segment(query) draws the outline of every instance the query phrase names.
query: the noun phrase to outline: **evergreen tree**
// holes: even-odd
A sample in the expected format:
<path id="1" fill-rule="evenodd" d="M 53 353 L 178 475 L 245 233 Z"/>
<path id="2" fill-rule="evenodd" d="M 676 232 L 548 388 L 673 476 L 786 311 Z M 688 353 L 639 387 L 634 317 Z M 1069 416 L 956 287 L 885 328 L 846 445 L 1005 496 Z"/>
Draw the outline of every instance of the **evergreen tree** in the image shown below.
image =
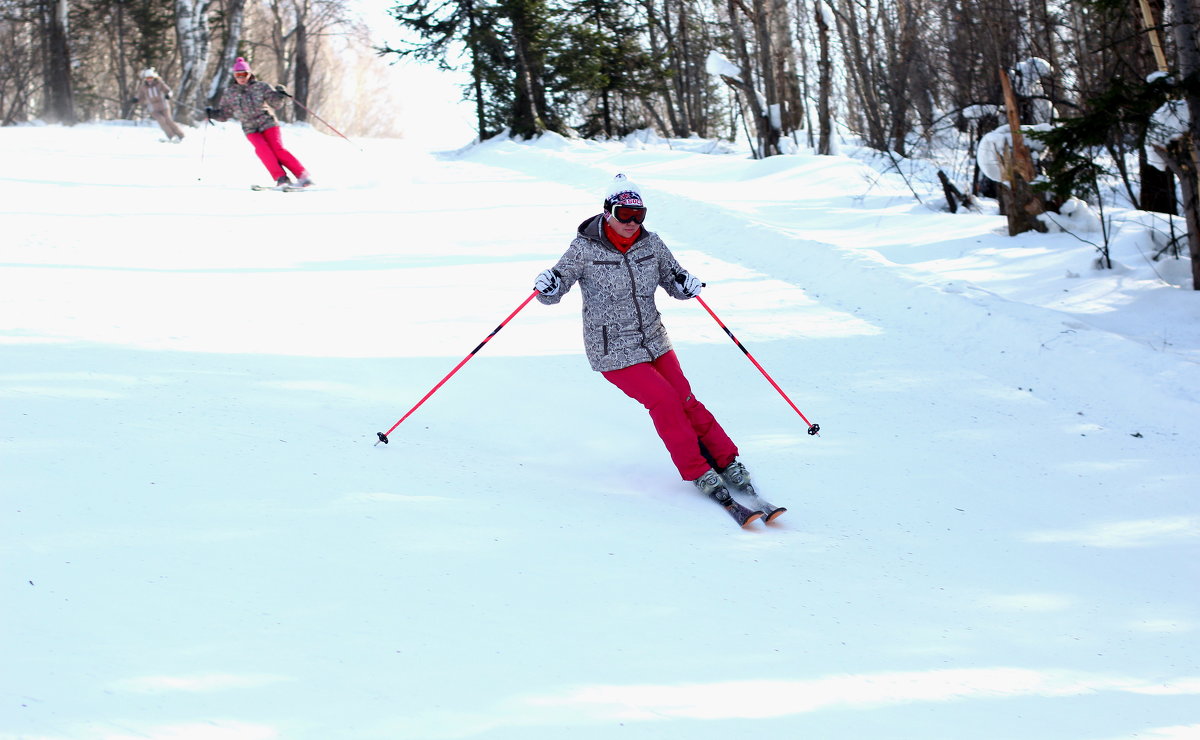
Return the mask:
<path id="1" fill-rule="evenodd" d="M 622 15 L 623 7 L 596 0 L 585 0 L 571 9 L 574 19 L 554 57 L 554 78 L 566 100 L 574 100 L 572 116 L 581 120 L 576 127 L 583 136 L 620 136 L 649 124 L 642 115 L 643 101 L 664 91 L 663 80 L 668 76 L 662 59 L 643 48 L 641 27 L 632 15 Z"/>
<path id="2" fill-rule="evenodd" d="M 450 58 L 460 43 L 465 47 L 470 58 L 473 91 L 477 107 L 478 129 L 482 138 L 508 127 L 515 135 L 530 136 L 549 130 L 565 131 L 562 117 L 548 107 L 548 93 L 545 80 L 550 42 L 559 30 L 555 23 L 556 15 L 545 0 L 501 0 L 497 2 L 479 2 L 475 0 L 454 0 L 447 2 L 417 0 L 406 5 L 395 6 L 391 12 L 400 24 L 416 32 L 423 41 L 400 49 L 388 47 L 383 52 L 435 61 L 447 68 L 452 66 Z"/>

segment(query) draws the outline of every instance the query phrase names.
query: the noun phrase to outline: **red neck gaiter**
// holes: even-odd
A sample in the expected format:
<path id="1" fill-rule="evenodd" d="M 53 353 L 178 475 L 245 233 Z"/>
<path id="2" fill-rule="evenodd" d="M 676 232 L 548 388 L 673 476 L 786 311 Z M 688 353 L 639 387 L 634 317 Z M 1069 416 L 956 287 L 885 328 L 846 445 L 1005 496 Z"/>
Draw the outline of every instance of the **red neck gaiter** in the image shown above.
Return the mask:
<path id="1" fill-rule="evenodd" d="M 641 227 L 628 238 L 622 237 L 613 230 L 611 228 L 606 218 L 603 224 L 604 236 L 621 252 L 625 254 L 641 234 Z"/>

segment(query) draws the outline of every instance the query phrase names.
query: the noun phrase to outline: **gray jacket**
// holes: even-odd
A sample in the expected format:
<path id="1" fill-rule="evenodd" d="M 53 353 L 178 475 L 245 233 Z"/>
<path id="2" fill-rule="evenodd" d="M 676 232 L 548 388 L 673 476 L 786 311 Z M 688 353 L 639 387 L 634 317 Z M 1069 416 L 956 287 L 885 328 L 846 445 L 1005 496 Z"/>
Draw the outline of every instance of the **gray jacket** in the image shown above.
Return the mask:
<path id="1" fill-rule="evenodd" d="M 624 255 L 603 236 L 603 216 L 597 215 L 583 222 L 570 246 L 554 267 L 561 277 L 561 289 L 553 296 L 538 295 L 539 302 L 549 305 L 558 303 L 575 283 L 579 283 L 583 302 L 583 333 L 586 352 L 592 369 L 601 372 L 616 370 L 656 359 L 672 349 L 655 302 L 656 289 L 661 286 L 672 298 L 687 299 L 675 277 L 685 272 L 657 234 L 643 229 L 636 241 Z"/>

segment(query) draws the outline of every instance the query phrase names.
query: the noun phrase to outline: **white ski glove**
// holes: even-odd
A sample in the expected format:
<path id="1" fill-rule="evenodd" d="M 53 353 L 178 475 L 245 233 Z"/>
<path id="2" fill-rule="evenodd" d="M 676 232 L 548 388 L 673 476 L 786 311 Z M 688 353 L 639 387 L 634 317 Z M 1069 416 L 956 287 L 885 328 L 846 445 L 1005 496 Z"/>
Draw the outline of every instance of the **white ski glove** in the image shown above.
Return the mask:
<path id="1" fill-rule="evenodd" d="M 701 291 L 703 284 L 698 278 L 685 271 L 676 275 L 676 281 L 680 284 L 682 291 L 688 299 L 698 296 Z"/>
<path id="2" fill-rule="evenodd" d="M 548 296 L 553 296 L 559 291 L 561 284 L 558 273 L 550 268 L 542 272 L 537 276 L 534 287 L 541 295 Z"/>

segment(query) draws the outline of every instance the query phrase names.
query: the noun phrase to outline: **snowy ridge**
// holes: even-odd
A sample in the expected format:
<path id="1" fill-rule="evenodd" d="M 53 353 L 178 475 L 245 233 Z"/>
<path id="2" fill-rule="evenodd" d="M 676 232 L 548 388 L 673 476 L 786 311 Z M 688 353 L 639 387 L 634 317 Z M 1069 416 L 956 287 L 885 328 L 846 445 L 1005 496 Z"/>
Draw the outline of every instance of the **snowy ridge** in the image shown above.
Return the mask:
<path id="1" fill-rule="evenodd" d="M 702 245 L 715 254 L 789 282 L 860 318 L 864 316 L 936 339 L 956 358 L 971 357 L 974 369 L 1016 386 L 1036 387 L 1085 408 L 1092 408 L 1096 398 L 1111 396 L 1102 406 L 1109 419 L 1144 425 L 1146 416 L 1189 412 L 1178 407 L 1178 402 L 1200 403 L 1200 391 L 1182 381 L 1195 373 L 1200 354 L 1189 361 L 1172 352 L 1156 351 L 1127 338 L 1092 325 L 1079 316 L 1014 301 L 969 282 L 940 279 L 924 271 L 887 261 L 876 250 L 803 239 L 803 224 L 773 224 L 710 201 L 645 188 L 656 206 L 668 205 L 669 217 L 656 219 L 656 227 L 674 247 L 680 243 Z M 565 185 L 593 190 L 609 174 L 604 165 L 572 162 L 571 153 L 586 161 L 610 161 L 603 148 L 587 142 L 572 143 L 547 135 L 548 146 L 520 147 L 507 142 L 482 146 L 471 158 L 506 165 L 531 173 L 545 171 Z M 1146 409 L 1144 398 L 1119 391 L 1148 381 L 1157 383 L 1171 400 L 1162 408 Z M 912 198 L 902 183 L 870 185 L 877 198 Z M 1078 368 L 1091 366 L 1098 352 L 1116 361 L 1111 371 L 1102 375 L 1079 372 Z M 633 153 L 626 159 L 654 163 L 688 159 L 687 155 Z M 761 163 L 734 160 L 723 164 L 742 171 L 740 177 L 754 177 L 748 171 Z M 709 295 L 719 295 L 720 275 L 707 277 Z M 1051 352 L 1068 355 L 1051 363 L 1039 363 L 1039 354 Z M 757 169 L 785 166 L 790 157 L 777 157 Z M 497 149 L 521 152 L 512 162 L 493 153 Z M 981 332 L 1001 338 L 1002 344 L 976 341 Z M 1073 341 L 1079 332 L 1099 332 L 1080 342 Z M 1137 401 L 1118 412 L 1112 408 L 1131 398 Z M 852 300 L 845 297 L 847 285 L 856 285 Z M 795 254 L 796 258 L 780 264 L 782 254 Z M 955 216 L 927 214 L 929 219 Z M 857 190 L 852 180 L 848 193 Z"/>

